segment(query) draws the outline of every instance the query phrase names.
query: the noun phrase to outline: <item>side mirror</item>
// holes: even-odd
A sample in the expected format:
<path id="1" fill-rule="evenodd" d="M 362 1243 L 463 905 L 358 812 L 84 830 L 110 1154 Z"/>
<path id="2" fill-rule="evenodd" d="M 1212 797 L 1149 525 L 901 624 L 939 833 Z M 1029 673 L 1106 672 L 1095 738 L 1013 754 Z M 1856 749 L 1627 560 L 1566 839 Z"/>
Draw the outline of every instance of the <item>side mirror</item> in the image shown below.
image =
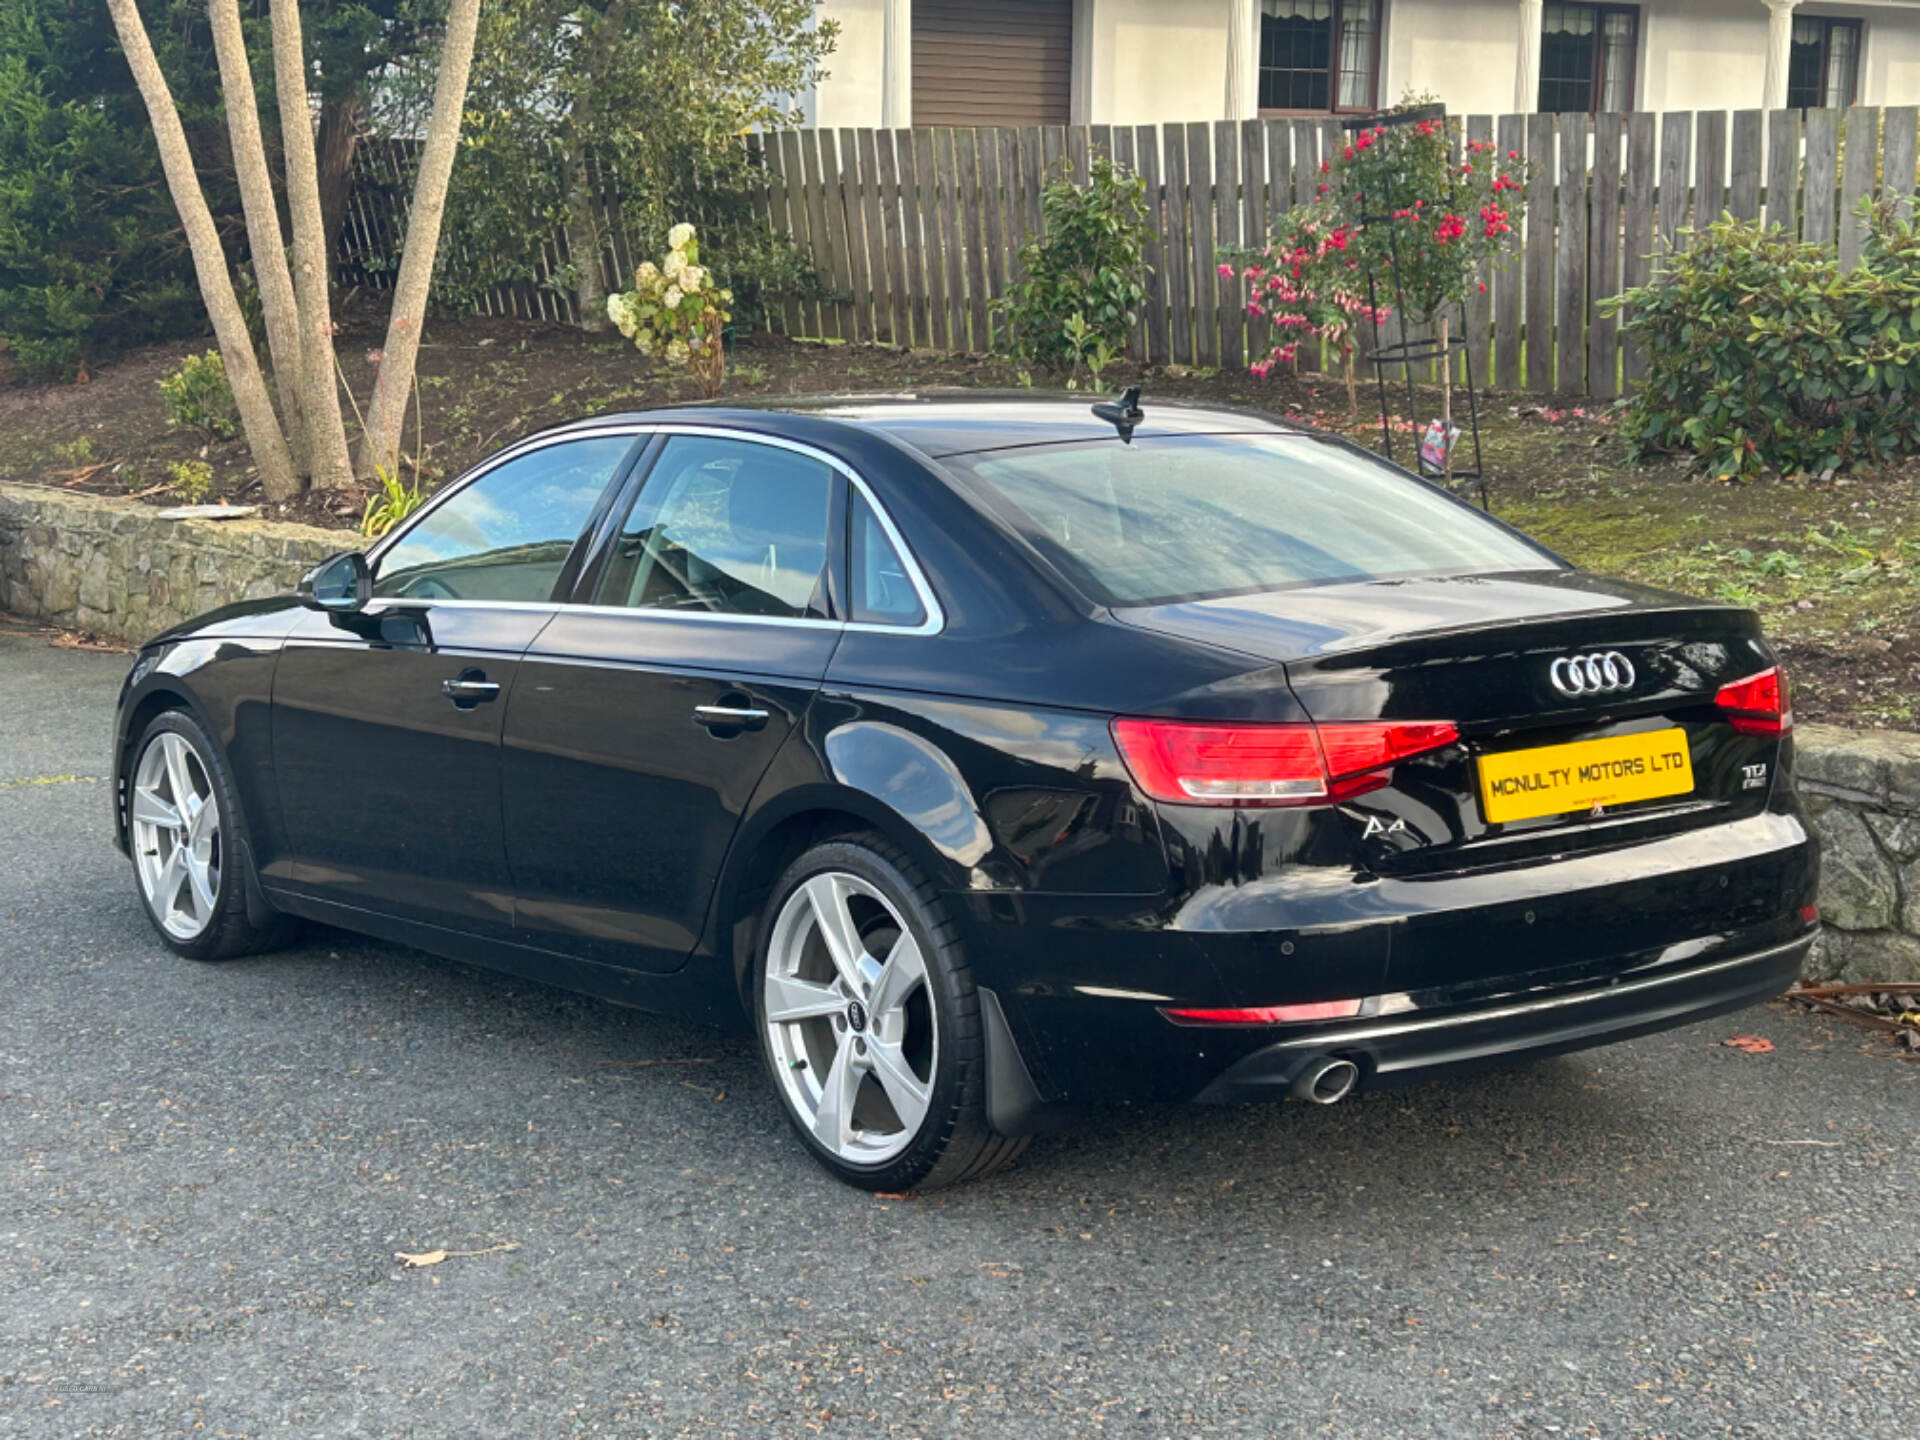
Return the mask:
<path id="1" fill-rule="evenodd" d="M 372 598 L 371 572 L 364 554 L 358 551 L 348 551 L 331 556 L 312 569 L 298 583 L 295 594 L 301 603 L 311 609 L 338 614 L 356 613 L 364 609 Z"/>

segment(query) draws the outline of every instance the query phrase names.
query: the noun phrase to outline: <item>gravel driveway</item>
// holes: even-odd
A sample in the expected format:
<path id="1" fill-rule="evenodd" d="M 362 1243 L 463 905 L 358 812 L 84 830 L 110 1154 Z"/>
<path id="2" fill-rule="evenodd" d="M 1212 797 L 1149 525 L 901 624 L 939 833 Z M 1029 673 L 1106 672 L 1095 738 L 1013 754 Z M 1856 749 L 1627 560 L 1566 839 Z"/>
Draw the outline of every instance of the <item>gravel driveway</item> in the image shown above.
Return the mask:
<path id="1" fill-rule="evenodd" d="M 920 1200 L 874 1199 L 825 1179 L 789 1135 L 747 1043 L 388 946 L 322 933 L 300 951 L 208 968 L 171 957 L 148 932 L 127 867 L 109 843 L 104 743 L 124 657 L 59 650 L 16 626 L 0 638 L 0 1437 L 1053 1436 L 1912 1436 L 1920 1418 L 1920 1066 L 1874 1051 L 1857 1030 L 1771 1008 L 1534 1067 L 1310 1108 L 1111 1110 L 1072 1135 L 1040 1140 L 1009 1176 Z M 481 1251 L 403 1270 L 394 1252 Z M 1772 1038 L 1769 1055 L 1722 1047 L 1736 1030 Z"/>

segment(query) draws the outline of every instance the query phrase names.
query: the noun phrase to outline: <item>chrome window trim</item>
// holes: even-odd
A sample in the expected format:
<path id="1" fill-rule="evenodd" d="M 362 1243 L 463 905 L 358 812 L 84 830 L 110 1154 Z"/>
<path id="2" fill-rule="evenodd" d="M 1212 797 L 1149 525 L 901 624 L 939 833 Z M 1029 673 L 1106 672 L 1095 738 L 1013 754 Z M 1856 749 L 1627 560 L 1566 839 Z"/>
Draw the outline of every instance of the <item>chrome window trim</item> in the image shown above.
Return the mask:
<path id="1" fill-rule="evenodd" d="M 632 422 L 535 437 L 508 448 L 440 492 L 409 519 L 404 527 L 384 537 L 368 554 L 369 567 L 376 567 L 386 551 L 435 509 L 502 464 L 539 449 L 576 440 L 614 436 L 687 435 L 766 445 L 804 455 L 843 475 L 868 503 L 900 558 L 925 612 L 925 619 L 916 626 L 807 617 L 759 616 L 552 601 L 540 602 L 438 599 L 376 595 L 375 604 L 632 616 L 659 616 L 713 623 L 821 627 L 843 632 L 925 636 L 943 631 L 946 617 L 917 559 L 884 506 L 862 476 L 842 459 L 807 443 L 746 430 L 678 422 L 650 423 Z"/>

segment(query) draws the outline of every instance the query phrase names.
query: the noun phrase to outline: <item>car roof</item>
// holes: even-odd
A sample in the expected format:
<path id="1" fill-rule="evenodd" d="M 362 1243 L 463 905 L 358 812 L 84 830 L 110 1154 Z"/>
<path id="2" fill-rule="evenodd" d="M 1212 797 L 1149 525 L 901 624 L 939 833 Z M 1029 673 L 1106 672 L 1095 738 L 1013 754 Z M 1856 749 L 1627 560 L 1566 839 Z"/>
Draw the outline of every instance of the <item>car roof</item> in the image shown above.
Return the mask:
<path id="1" fill-rule="evenodd" d="M 725 423 L 729 418 L 763 430 L 770 415 L 789 414 L 887 434 L 932 459 L 1027 445 L 1111 439 L 1115 426 L 1091 413 L 1096 395 L 1062 392 L 932 389 L 896 393 L 755 398 L 598 417 L 581 425 L 633 422 Z M 1255 410 L 1148 397 L 1141 397 L 1142 418 L 1132 433 L 1141 438 L 1204 434 L 1280 433 L 1318 435 L 1310 426 Z"/>

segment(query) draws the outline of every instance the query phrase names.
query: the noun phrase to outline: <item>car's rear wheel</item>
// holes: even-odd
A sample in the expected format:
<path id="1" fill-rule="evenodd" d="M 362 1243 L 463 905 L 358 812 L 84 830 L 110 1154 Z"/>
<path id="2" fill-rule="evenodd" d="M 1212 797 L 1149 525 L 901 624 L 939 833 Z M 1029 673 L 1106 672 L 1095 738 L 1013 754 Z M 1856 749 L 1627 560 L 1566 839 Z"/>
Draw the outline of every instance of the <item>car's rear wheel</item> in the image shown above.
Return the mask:
<path id="1" fill-rule="evenodd" d="M 979 1001 L 962 949 L 933 888 L 898 850 L 876 835 L 818 844 L 794 863 L 776 885 L 761 928 L 754 975 L 754 997 L 763 1049 L 788 1116 L 807 1147 L 829 1171 L 852 1185 L 878 1191 L 926 1190 L 984 1175 L 1015 1160 L 1028 1141 L 995 1134 L 984 1116 L 985 1050 Z"/>
<path id="2" fill-rule="evenodd" d="M 276 917 L 264 927 L 251 923 L 245 902 L 251 853 L 244 841 L 238 795 L 218 751 L 199 724 L 184 710 L 168 710 L 154 719 L 140 739 L 128 784 L 129 839 L 139 892 L 154 925 L 169 948 L 192 959 L 212 960 L 259 952 L 287 942 L 291 923 Z"/>

